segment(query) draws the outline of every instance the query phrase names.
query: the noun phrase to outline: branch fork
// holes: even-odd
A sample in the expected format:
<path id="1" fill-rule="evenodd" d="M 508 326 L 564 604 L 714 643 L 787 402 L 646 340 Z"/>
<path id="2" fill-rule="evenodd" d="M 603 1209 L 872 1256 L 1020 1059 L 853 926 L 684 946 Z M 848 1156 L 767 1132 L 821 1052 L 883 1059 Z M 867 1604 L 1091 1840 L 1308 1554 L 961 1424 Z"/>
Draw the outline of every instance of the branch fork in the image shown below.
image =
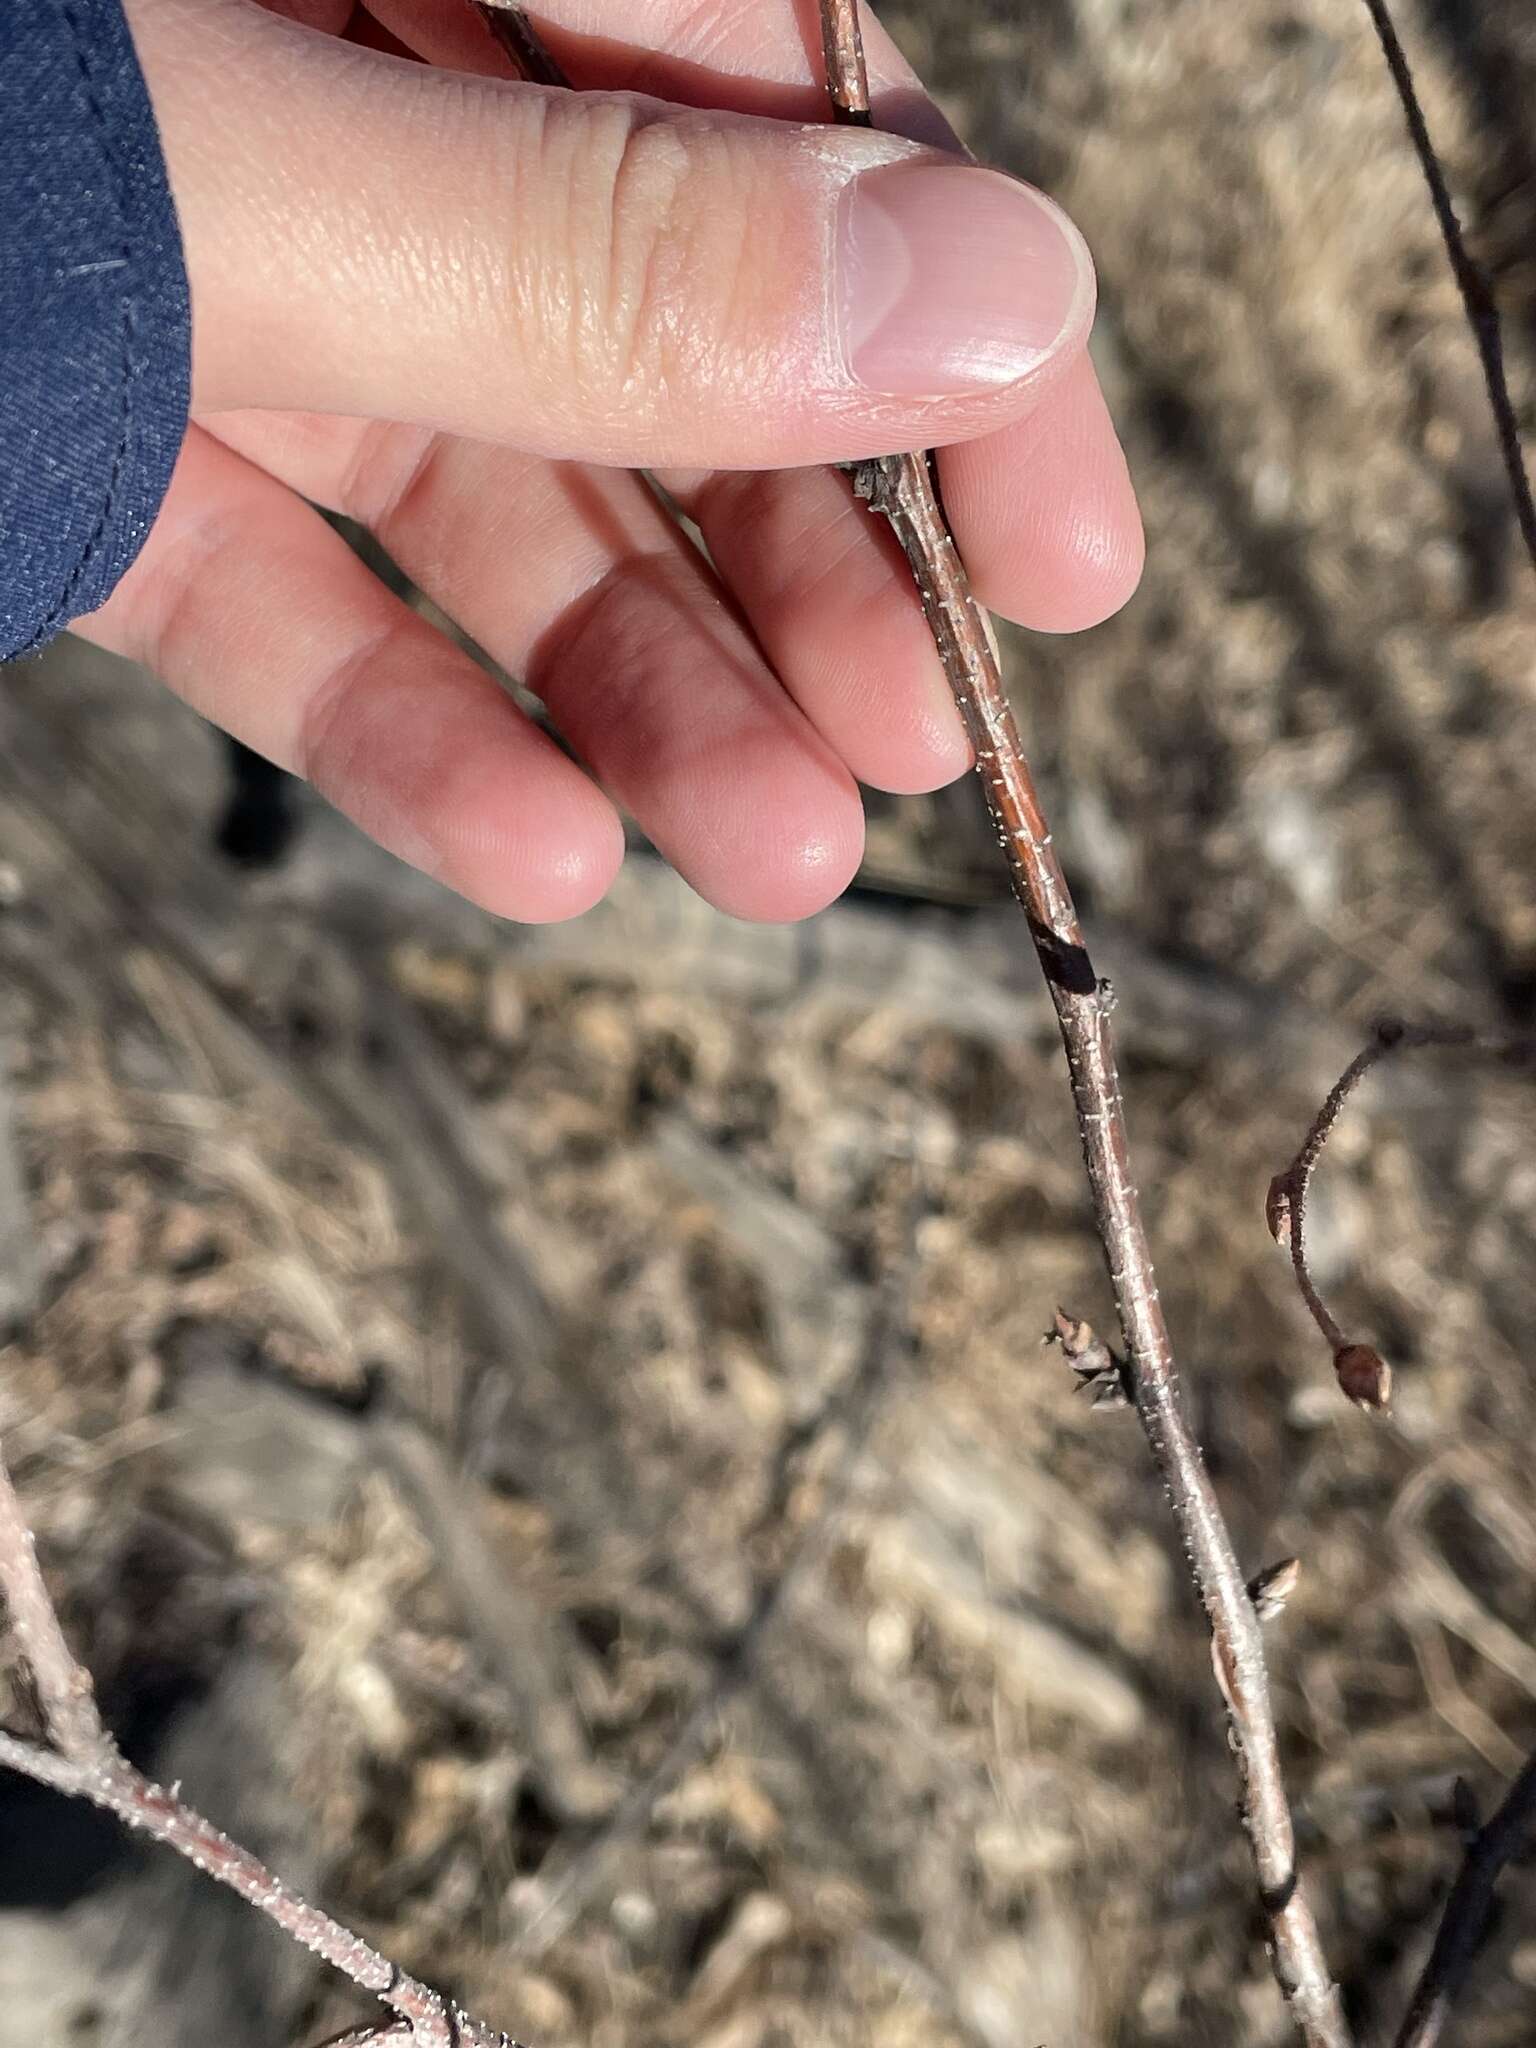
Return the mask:
<path id="1" fill-rule="evenodd" d="M 474 2018 L 413 1977 L 344 1926 L 288 1889 L 265 1865 L 184 1802 L 178 1789 L 156 1785 L 127 1761 L 100 1717 L 90 1676 L 69 1651 L 0 1447 L 0 1596 L 39 1709 L 45 1737 L 39 1741 L 0 1729 L 0 1764 L 66 1795 L 82 1798 L 169 1847 L 275 1922 L 285 1933 L 379 2000 L 395 2017 L 381 2025 L 353 2030 L 330 2048 L 361 2048 L 366 2041 L 421 2048 L 518 2048 L 509 2036 Z"/>

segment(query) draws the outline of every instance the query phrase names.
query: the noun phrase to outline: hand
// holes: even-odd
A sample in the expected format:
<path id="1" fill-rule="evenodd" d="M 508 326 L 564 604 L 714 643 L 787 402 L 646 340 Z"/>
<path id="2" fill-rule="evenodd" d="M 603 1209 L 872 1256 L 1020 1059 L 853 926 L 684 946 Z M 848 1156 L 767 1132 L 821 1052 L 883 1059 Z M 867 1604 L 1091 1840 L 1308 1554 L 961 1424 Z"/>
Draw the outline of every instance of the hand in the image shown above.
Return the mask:
<path id="1" fill-rule="evenodd" d="M 389 849 L 497 913 L 532 921 L 572 915 L 600 898 L 621 860 L 620 804 L 702 895 L 740 917 L 791 919 L 823 907 L 853 876 L 863 841 L 856 780 L 907 793 L 941 786 L 969 765 L 968 747 L 900 553 L 829 462 L 940 444 L 945 498 L 980 599 L 1010 619 L 1054 631 L 1089 625 L 1123 603 L 1140 572 L 1141 534 L 1124 464 L 1086 355 L 1093 277 L 1081 240 L 1054 208 L 1012 181 L 935 153 L 954 140 L 883 34 L 868 34 L 878 122 L 916 140 L 827 125 L 816 47 L 796 0 L 540 0 L 552 47 L 589 94 L 519 84 L 467 0 L 282 0 L 282 15 L 246 0 L 127 0 L 183 226 L 192 289 L 194 426 L 145 551 L 108 603 L 77 630 L 150 666 L 208 717 L 318 788 Z M 305 499 L 358 518 L 441 609 L 542 698 L 579 768 L 456 647 L 370 576 Z M 630 468 L 649 467 L 704 532 L 711 569 Z"/>

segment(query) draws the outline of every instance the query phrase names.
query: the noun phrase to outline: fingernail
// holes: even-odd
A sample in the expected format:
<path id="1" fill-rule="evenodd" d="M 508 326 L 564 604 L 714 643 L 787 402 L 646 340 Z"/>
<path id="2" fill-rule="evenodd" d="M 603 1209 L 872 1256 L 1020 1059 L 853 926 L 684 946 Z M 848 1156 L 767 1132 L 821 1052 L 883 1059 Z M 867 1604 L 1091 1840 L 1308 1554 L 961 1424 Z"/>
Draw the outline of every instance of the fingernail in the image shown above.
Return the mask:
<path id="1" fill-rule="evenodd" d="M 838 307 L 846 360 L 854 377 L 869 390 L 897 397 L 951 396 L 1001 387 L 1030 373 L 1083 316 L 1093 293 L 1091 264 L 1080 235 L 1050 202 L 1010 177 L 968 165 L 920 161 L 886 165 L 861 173 L 842 194 L 838 252 Z"/>

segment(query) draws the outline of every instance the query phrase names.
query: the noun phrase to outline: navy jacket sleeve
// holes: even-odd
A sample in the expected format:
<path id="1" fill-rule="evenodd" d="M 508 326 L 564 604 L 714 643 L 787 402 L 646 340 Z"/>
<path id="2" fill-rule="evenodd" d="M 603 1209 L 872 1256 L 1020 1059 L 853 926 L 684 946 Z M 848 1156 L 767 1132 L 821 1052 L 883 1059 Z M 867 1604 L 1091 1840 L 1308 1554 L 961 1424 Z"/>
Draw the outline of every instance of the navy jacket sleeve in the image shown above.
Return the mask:
<path id="1" fill-rule="evenodd" d="M 0 659 L 35 648 L 72 619 L 102 604 L 138 552 L 165 493 L 187 422 L 191 318 L 180 236 L 151 107 L 119 0 L 0 0 Z"/>

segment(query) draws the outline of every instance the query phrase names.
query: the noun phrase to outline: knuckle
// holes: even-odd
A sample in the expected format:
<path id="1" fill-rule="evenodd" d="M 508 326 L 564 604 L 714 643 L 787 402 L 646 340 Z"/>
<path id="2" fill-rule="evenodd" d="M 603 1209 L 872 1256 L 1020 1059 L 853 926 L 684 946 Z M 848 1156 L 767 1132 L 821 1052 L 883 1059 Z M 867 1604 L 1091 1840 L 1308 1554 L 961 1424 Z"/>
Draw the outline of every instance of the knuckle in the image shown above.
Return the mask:
<path id="1" fill-rule="evenodd" d="M 368 779 L 362 768 L 371 747 L 376 704 L 368 683 L 375 663 L 397 629 L 392 626 L 372 634 L 339 656 L 309 693 L 300 711 L 294 738 L 292 769 L 316 790 L 344 808 Z"/>
<path id="2" fill-rule="evenodd" d="M 369 421 L 362 425 L 354 451 L 344 469 L 337 494 L 339 508 L 378 535 L 387 545 L 389 529 L 396 526 L 423 500 L 430 501 L 445 452 L 444 437 L 431 428 L 404 426 L 392 421 Z"/>
<path id="3" fill-rule="evenodd" d="M 687 288 L 696 267 L 687 194 L 694 177 L 684 136 L 670 123 L 646 121 L 630 125 L 614 167 L 604 296 L 610 368 L 625 390 L 656 370 L 665 371 L 675 347 L 676 327 L 685 320 L 693 295 Z"/>
<path id="4" fill-rule="evenodd" d="M 563 166 L 567 205 L 565 227 L 572 282 L 566 313 L 570 359 L 561 366 L 590 397 L 613 407 L 642 406 L 683 382 L 695 387 L 728 342 L 739 261 L 746 168 L 726 129 L 707 118 L 659 112 L 645 101 L 616 96 L 579 107 L 579 156 Z M 564 152 L 573 145 L 548 122 L 545 147 Z"/>

